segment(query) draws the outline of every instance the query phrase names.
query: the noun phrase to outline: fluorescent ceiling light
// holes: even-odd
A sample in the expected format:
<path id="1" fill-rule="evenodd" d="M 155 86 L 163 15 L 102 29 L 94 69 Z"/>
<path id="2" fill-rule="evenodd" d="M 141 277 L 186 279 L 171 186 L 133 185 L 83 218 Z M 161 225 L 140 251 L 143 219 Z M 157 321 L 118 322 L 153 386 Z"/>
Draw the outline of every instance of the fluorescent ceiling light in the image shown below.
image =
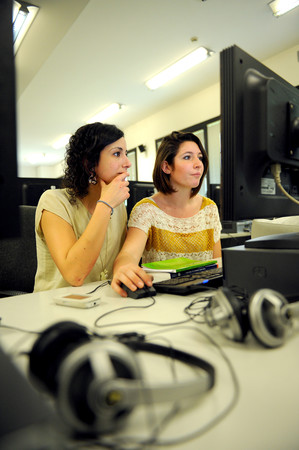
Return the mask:
<path id="1" fill-rule="evenodd" d="M 13 15 L 12 19 L 13 23 L 13 35 L 14 49 L 15 55 L 23 39 L 34 19 L 39 9 L 39 8 L 33 5 L 24 2 L 20 0 L 14 0 L 13 5 Z"/>
<path id="2" fill-rule="evenodd" d="M 60 162 L 64 159 L 56 155 L 52 155 L 48 153 L 32 153 L 27 155 L 24 159 L 24 163 L 29 163 L 30 165 L 39 166 L 52 165 L 60 163 Z"/>
<path id="3" fill-rule="evenodd" d="M 55 149 L 59 149 L 65 147 L 67 143 L 68 143 L 71 136 L 71 134 L 66 134 L 64 135 L 53 143 L 52 147 Z"/>
<path id="4" fill-rule="evenodd" d="M 152 90 L 156 89 L 163 85 L 169 81 L 200 63 L 209 57 L 213 52 L 203 47 L 198 48 L 181 59 L 152 78 L 145 83 L 148 88 Z"/>
<path id="5" fill-rule="evenodd" d="M 288 12 L 298 6 L 299 6 L 299 0 L 274 0 L 269 3 L 270 8 L 271 8 L 274 15 L 274 16 L 278 17 Z"/>
<path id="6" fill-rule="evenodd" d="M 124 106 L 117 103 L 113 103 L 92 117 L 86 122 L 88 123 L 101 122 L 105 122 L 105 120 L 115 114 Z"/>

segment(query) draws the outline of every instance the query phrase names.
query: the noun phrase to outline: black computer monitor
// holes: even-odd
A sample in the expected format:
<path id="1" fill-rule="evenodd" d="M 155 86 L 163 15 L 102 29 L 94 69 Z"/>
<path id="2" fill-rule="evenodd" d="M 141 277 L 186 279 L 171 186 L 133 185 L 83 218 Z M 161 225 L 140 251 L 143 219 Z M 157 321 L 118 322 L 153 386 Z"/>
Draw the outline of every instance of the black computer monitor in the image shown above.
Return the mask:
<path id="1" fill-rule="evenodd" d="M 221 218 L 224 231 L 237 231 L 238 223 L 256 218 L 269 218 L 294 215 L 299 215 L 299 205 L 287 198 L 276 186 L 271 171 L 271 164 L 280 162 L 282 184 L 286 191 L 297 200 L 299 200 L 299 90 L 290 84 L 257 60 L 236 46 L 232 46 L 222 51 L 220 55 L 221 109 Z"/>
<path id="2" fill-rule="evenodd" d="M 221 185 L 219 184 L 210 183 L 209 186 L 209 198 L 215 202 L 217 206 L 219 211 L 220 211 L 220 199 Z"/>
<path id="3" fill-rule="evenodd" d="M 17 161 L 16 138 L 16 117 L 15 94 L 15 75 L 13 45 L 12 20 L 12 0 L 1 0 L 0 3 L 0 205 L 1 209 L 0 232 L 0 238 L 15 237 L 19 235 L 19 217 L 18 206 L 20 203 L 20 193 L 17 181 Z"/>
<path id="4" fill-rule="evenodd" d="M 46 190 L 51 189 L 58 189 L 63 187 L 63 178 L 17 178 L 21 189 L 21 197 L 22 205 L 38 206 L 37 205 L 40 197 Z"/>
<path id="5" fill-rule="evenodd" d="M 129 218 L 129 216 L 131 211 L 135 204 L 142 199 L 146 197 L 148 197 L 154 194 L 154 183 L 152 182 L 136 181 L 129 181 L 130 195 L 130 196 L 127 201 L 127 213 Z"/>

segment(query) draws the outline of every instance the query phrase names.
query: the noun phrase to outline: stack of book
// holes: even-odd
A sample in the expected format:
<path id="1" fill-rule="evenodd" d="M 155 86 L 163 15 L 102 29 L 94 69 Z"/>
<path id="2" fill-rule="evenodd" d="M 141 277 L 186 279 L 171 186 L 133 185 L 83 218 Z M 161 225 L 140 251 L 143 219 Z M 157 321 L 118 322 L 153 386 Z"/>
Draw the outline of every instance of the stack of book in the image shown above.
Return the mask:
<path id="1" fill-rule="evenodd" d="M 214 268 L 217 268 L 217 260 L 210 260 L 206 261 L 192 260 L 188 258 L 182 257 L 170 259 L 165 260 L 142 264 L 142 266 L 146 272 L 166 273 L 170 274 L 171 278 L 179 277 L 188 274 L 195 273 Z"/>

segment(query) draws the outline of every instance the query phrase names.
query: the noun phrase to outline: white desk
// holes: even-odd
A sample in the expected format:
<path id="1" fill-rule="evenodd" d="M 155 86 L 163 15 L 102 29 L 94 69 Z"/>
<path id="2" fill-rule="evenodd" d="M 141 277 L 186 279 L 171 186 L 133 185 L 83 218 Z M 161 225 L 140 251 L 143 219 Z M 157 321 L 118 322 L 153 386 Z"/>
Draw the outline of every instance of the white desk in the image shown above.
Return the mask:
<path id="1" fill-rule="evenodd" d="M 99 320 L 99 325 L 128 322 L 127 324 L 97 328 L 97 332 L 106 333 L 137 331 L 145 334 L 155 331 L 157 340 L 153 341 L 162 345 L 172 344 L 176 348 L 192 353 L 207 360 L 216 367 L 216 383 L 213 389 L 203 396 L 195 405 L 173 420 L 161 435 L 162 440 L 173 440 L 192 433 L 200 429 L 212 420 L 226 408 L 233 395 L 233 382 L 227 366 L 217 349 L 203 336 L 196 330 L 202 330 L 215 339 L 232 363 L 240 385 L 240 395 L 237 403 L 233 410 L 211 429 L 195 439 L 167 447 L 188 450 L 196 450 L 200 448 L 207 450 L 221 449 L 240 450 L 294 450 L 299 448 L 299 428 L 298 424 L 299 412 L 299 332 L 295 333 L 283 347 L 270 350 L 260 346 L 250 334 L 244 344 L 232 342 L 225 339 L 218 330 L 209 328 L 206 324 L 189 323 L 183 326 L 159 327 L 153 324 L 147 324 L 137 321 L 149 321 L 157 323 L 171 323 L 181 321 L 187 318 L 184 309 L 197 295 L 182 297 L 163 294 L 155 297 L 155 305 L 145 309 L 140 307 L 150 304 L 151 299 L 134 300 L 121 298 L 108 286 L 101 288 L 102 304 L 92 309 L 84 310 L 55 305 L 53 299 L 54 291 L 24 295 L 0 300 L 0 314 L 2 324 L 29 330 L 41 331 L 52 323 L 63 320 L 73 320 L 93 328 L 95 320 L 106 312 L 127 306 L 137 306 L 141 308 L 120 310 Z M 8 354 L 30 349 L 36 336 L 2 327 L 0 331 L 0 343 Z M 144 367 L 144 378 L 154 383 L 172 382 L 171 378 L 164 380 L 164 370 L 160 370 L 160 363 L 149 355 L 143 355 L 141 359 Z M 128 429 L 131 435 L 142 429 L 139 416 L 135 409 L 129 420 Z M 74 291 L 84 293 L 95 287 L 96 283 L 78 288 L 62 288 L 59 293 Z M 23 364 L 25 357 L 18 357 L 17 363 Z"/>

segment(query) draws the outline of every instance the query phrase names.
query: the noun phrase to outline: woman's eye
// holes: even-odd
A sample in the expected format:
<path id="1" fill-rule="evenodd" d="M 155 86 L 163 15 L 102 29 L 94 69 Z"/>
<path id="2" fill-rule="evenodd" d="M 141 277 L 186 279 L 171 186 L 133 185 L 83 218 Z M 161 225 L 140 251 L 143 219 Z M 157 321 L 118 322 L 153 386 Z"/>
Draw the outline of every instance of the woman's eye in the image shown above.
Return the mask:
<path id="1" fill-rule="evenodd" d="M 117 157 L 121 156 L 120 155 L 120 152 L 118 151 L 113 154 L 113 155 Z"/>
<path id="2" fill-rule="evenodd" d="M 190 159 L 190 155 L 185 155 L 184 158 L 185 160 L 189 160 Z"/>

